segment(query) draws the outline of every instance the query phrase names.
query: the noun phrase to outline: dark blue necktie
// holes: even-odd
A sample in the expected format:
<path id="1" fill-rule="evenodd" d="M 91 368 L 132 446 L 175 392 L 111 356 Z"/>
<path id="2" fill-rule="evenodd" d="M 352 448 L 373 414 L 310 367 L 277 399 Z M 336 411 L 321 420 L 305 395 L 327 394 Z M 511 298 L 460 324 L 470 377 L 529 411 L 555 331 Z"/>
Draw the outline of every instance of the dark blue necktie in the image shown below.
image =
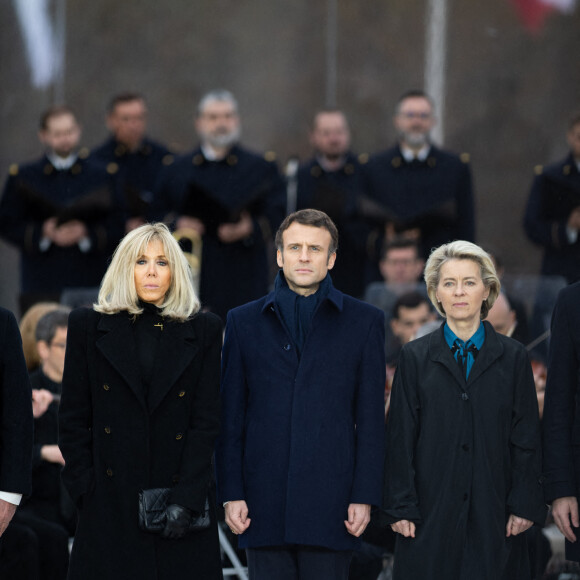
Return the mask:
<path id="1" fill-rule="evenodd" d="M 458 364 L 461 374 L 467 381 L 467 368 L 468 370 L 467 359 L 468 353 L 472 354 L 474 361 L 479 351 L 476 346 L 470 341 L 463 343 L 457 338 L 451 348 L 451 352 L 454 356 Z"/>

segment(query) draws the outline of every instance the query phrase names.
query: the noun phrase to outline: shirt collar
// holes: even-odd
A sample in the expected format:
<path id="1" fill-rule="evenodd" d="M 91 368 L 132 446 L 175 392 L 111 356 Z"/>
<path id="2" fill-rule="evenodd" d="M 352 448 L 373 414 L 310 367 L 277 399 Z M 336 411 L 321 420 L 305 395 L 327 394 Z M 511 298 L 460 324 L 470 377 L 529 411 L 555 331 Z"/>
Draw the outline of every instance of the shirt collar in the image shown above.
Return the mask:
<path id="1" fill-rule="evenodd" d="M 64 158 L 58 156 L 53 153 L 48 153 L 47 157 L 53 166 L 58 170 L 67 170 L 71 168 L 77 160 L 78 156 L 76 153 L 74 153 Z"/>
<path id="2" fill-rule="evenodd" d="M 468 341 L 463 341 L 457 337 L 455 333 L 451 330 L 446 321 L 444 325 L 444 337 L 450 349 L 457 340 L 458 340 L 464 348 L 466 344 L 471 342 L 479 350 L 480 350 L 485 340 L 485 330 L 483 322 L 480 321 L 480 324 L 477 330 Z"/>
<path id="3" fill-rule="evenodd" d="M 400 147 L 401 153 L 405 160 L 410 163 L 415 159 L 421 161 L 425 161 L 429 154 L 431 146 L 428 144 L 425 145 L 416 153 L 411 149 L 401 144 Z"/>

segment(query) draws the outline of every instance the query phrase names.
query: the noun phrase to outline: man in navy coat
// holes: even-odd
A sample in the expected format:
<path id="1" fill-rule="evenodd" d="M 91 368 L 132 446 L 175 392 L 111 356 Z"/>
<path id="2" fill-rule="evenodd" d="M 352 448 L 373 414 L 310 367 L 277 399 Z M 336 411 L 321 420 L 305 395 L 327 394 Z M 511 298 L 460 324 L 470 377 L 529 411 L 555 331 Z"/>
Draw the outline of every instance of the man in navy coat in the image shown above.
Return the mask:
<path id="1" fill-rule="evenodd" d="M 552 511 L 555 522 L 566 538 L 566 559 L 580 561 L 580 525 L 578 505 L 578 498 L 580 494 L 580 455 L 578 451 L 580 447 L 580 386 L 579 382 L 580 362 L 580 281 L 563 289 L 560 293 L 552 317 L 549 360 L 543 419 L 544 451 L 544 490 L 545 500 L 552 505 Z"/>
<path id="2" fill-rule="evenodd" d="M 371 506 L 380 503 L 382 477 L 385 373 L 383 312 L 337 291 L 333 286 L 328 272 L 335 264 L 338 241 L 337 229 L 326 213 L 308 208 L 288 215 L 276 234 L 277 262 L 281 269 L 273 293 L 235 309 L 228 314 L 222 363 L 223 429 L 217 451 L 217 465 L 219 500 L 225 503 L 226 521 L 234 533 L 240 534 L 239 547 L 248 549 L 249 570 L 255 580 L 278 578 L 306 580 L 347 580 L 351 555 L 369 521 Z"/>

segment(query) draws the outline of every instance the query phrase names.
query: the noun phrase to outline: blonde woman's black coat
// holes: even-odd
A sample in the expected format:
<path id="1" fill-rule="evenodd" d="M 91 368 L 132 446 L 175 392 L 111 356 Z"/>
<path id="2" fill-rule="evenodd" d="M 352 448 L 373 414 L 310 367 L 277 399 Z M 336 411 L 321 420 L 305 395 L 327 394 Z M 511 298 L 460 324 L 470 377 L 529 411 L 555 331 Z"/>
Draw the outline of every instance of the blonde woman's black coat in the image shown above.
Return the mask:
<path id="1" fill-rule="evenodd" d="M 484 322 L 486 337 L 466 382 L 445 340 L 442 327 L 431 334 L 405 345 L 402 351 L 394 381 L 387 425 L 386 496 L 386 511 L 391 523 L 404 519 L 416 522 L 416 538 L 397 537 L 394 578 L 400 580 L 529 580 L 527 545 L 525 535 L 506 538 L 506 524 L 511 513 L 543 525 L 545 513 L 540 477 L 541 470 L 540 431 L 537 400 L 531 368 L 525 348 L 514 340 L 495 333 L 490 324 Z"/>
<path id="2" fill-rule="evenodd" d="M 60 446 L 66 462 L 62 479 L 79 509 L 79 521 L 71 558 L 69 580 L 118 579 L 160 580 L 192 577 L 210 580 L 222 578 L 215 518 L 210 530 L 169 541 L 138 528 L 138 493 L 141 488 L 173 487 L 171 501 L 198 512 L 202 509 L 212 477 L 212 455 L 219 428 L 219 383 L 222 328 L 218 318 L 210 314 L 199 314 L 185 323 L 164 320 L 147 397 L 142 384 L 131 319 L 127 312 L 104 316 L 89 309 L 78 309 L 70 315 L 60 417 Z"/>

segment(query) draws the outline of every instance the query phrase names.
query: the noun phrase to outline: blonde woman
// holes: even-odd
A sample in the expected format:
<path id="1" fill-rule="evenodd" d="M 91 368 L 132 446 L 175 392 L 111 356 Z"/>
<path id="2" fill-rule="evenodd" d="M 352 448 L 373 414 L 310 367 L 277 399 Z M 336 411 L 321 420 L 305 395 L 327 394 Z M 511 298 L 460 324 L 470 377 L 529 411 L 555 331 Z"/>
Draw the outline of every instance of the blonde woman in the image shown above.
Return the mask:
<path id="1" fill-rule="evenodd" d="M 495 333 L 491 325 L 483 321 L 499 293 L 500 285 L 490 256 L 471 242 L 456 241 L 434 249 L 426 265 L 425 276 L 429 297 L 445 321 L 438 330 L 406 345 L 402 350 L 394 380 L 387 426 L 387 445 L 385 510 L 392 528 L 397 534 L 394 580 L 530 580 L 525 532 L 534 522 L 543 523 L 545 516 L 540 479 L 540 437 L 538 409 L 531 367 L 524 346 L 511 339 Z"/>
<path id="2" fill-rule="evenodd" d="M 70 316 L 60 415 L 60 446 L 66 463 L 62 479 L 79 508 L 79 521 L 71 557 L 69 579 L 154 580 L 196 577 L 212 580 L 222 578 L 216 522 L 212 507 L 210 528 L 194 534 L 188 531 L 191 518 L 203 511 L 208 492 L 212 487 L 212 454 L 219 427 L 219 371 L 222 328 L 217 316 L 200 313 L 187 261 L 165 225 L 152 223 L 133 230 L 121 241 L 103 279 L 98 301 L 92 309 L 76 309 Z M 141 489 L 171 488 L 165 527 L 159 535 L 140 530 L 138 517 L 138 496 Z"/>

